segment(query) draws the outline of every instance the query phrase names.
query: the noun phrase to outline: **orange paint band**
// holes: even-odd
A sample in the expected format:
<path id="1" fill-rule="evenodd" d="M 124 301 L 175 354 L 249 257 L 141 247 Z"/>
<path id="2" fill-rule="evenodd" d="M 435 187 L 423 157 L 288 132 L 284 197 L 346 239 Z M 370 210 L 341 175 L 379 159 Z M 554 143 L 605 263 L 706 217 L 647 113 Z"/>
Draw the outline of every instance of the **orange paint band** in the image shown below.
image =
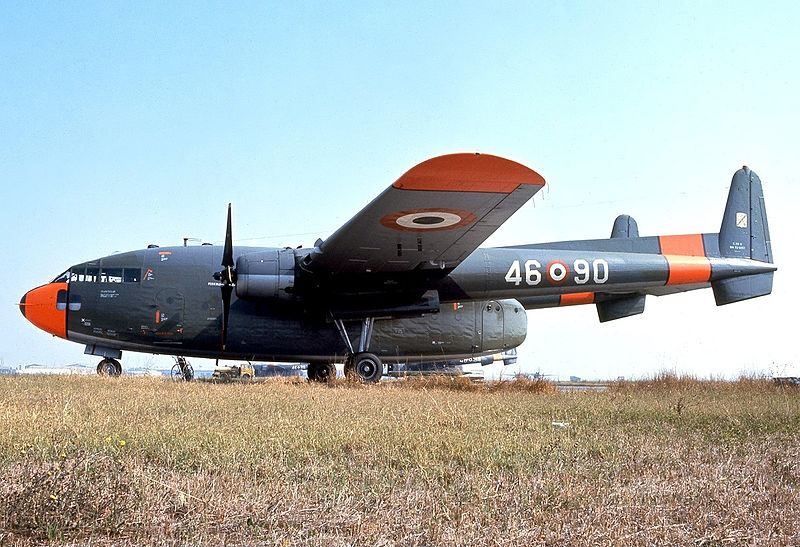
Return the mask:
<path id="1" fill-rule="evenodd" d="M 706 255 L 701 234 L 689 234 L 683 235 L 659 236 L 660 252 L 664 255 L 671 255 L 694 256 L 704 257 Z"/>
<path id="2" fill-rule="evenodd" d="M 579 293 L 561 294 L 560 299 L 559 306 L 566 306 L 588 304 L 594 303 L 595 294 L 591 292 L 583 292 Z"/>
<path id="3" fill-rule="evenodd" d="M 665 255 L 667 261 L 669 274 L 668 275 L 667 285 L 676 285 L 702 283 L 709 282 L 711 275 L 711 266 L 710 262 L 706 257 Z"/>

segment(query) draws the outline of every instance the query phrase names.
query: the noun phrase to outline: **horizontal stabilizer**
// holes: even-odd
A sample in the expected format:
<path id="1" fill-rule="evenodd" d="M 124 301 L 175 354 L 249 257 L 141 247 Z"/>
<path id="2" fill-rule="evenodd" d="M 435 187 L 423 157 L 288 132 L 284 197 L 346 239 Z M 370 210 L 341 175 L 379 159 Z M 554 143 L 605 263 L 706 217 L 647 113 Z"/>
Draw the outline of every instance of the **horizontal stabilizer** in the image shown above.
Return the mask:
<path id="1" fill-rule="evenodd" d="M 646 295 L 642 294 L 636 294 L 627 297 L 597 302 L 596 305 L 598 316 L 601 323 L 640 314 L 644 312 Z"/>
<path id="2" fill-rule="evenodd" d="M 756 274 L 719 280 L 711 283 L 716 303 L 719 306 L 770 294 L 772 289 L 773 279 L 773 272 Z"/>

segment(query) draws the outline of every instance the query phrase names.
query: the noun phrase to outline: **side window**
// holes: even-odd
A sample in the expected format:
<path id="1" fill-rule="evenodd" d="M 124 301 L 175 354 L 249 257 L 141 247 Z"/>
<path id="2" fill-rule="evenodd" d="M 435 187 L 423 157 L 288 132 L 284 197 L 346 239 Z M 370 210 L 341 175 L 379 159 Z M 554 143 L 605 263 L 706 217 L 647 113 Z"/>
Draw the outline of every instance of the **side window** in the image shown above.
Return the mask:
<path id="1" fill-rule="evenodd" d="M 123 279 L 123 268 L 103 268 L 100 273 L 100 283 L 122 283 Z"/>
<path id="2" fill-rule="evenodd" d="M 56 310 L 63 311 L 67 309 L 67 291 L 62 289 L 57 292 L 56 306 Z"/>
<path id="3" fill-rule="evenodd" d="M 99 269 L 97 268 L 86 268 L 85 278 L 85 282 L 97 282 L 98 278 Z"/>
<path id="4" fill-rule="evenodd" d="M 126 283 L 138 283 L 141 279 L 141 269 L 135 268 L 125 268 L 123 275 L 123 281 Z"/>

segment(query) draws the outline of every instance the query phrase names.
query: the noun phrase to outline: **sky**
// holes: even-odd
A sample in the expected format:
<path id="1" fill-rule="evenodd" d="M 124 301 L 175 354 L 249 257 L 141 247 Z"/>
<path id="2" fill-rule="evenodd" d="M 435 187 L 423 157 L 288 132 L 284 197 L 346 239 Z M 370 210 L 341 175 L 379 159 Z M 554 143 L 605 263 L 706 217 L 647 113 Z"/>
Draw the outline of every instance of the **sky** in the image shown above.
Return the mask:
<path id="1" fill-rule="evenodd" d="M 518 349 L 522 370 L 588 378 L 643 377 L 667 370 L 717 377 L 751 374 L 800 374 L 800 352 L 796 339 L 797 208 L 800 198 L 796 163 L 800 114 L 800 4 L 793 2 L 689 2 L 354 2 L 350 3 L 6 2 L 0 4 L 0 248 L 7 262 L 0 291 L 0 360 L 4 365 L 96 363 L 80 346 L 39 331 L 22 317 L 16 304 L 26 290 L 46 282 L 75 263 L 151 244 L 176 245 L 185 237 L 218 243 L 224 238 L 225 206 L 234 203 L 235 245 L 306 246 L 329 235 L 414 164 L 444 153 L 478 151 L 517 160 L 543 174 L 549 185 L 484 243 L 484 247 L 608 236 L 618 213 L 633 214 L 643 236 L 718 231 L 732 173 L 746 163 L 762 177 L 777 270 L 771 296 L 717 308 L 710 290 L 660 298 L 648 297 L 645 314 L 600 325 L 593 306 L 530 311 L 528 340 Z M 160 366 L 170 358 L 125 353 L 122 366 Z"/>

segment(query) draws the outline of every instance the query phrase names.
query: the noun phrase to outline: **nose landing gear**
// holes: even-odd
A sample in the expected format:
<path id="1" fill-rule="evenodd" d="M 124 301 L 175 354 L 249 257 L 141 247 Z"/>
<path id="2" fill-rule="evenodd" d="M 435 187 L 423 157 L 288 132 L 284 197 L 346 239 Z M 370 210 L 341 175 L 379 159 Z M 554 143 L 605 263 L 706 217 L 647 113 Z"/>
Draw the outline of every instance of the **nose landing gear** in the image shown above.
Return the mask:
<path id="1" fill-rule="evenodd" d="M 101 376 L 117 377 L 121 375 L 122 371 L 121 363 L 117 360 L 112 358 L 103 358 L 97 366 L 97 374 Z"/>

